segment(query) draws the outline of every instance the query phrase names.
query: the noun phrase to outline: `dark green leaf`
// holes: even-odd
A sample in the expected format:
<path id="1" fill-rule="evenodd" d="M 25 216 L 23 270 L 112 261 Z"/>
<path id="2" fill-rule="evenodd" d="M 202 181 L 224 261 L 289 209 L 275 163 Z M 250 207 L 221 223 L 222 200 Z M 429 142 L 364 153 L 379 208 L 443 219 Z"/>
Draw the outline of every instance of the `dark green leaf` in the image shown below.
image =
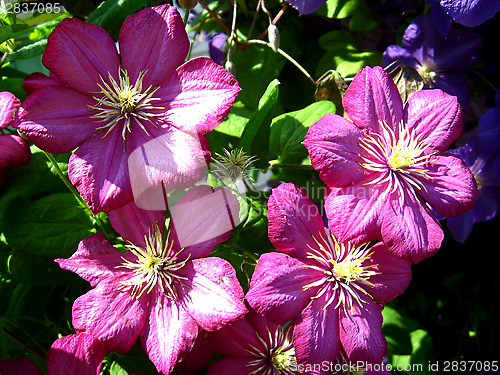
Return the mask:
<path id="1" fill-rule="evenodd" d="M 104 1 L 87 17 L 87 22 L 99 25 L 106 29 L 108 29 L 123 22 L 127 17 L 136 12 L 146 5 L 148 1 L 146 0 L 117 0 L 115 1 Z"/>

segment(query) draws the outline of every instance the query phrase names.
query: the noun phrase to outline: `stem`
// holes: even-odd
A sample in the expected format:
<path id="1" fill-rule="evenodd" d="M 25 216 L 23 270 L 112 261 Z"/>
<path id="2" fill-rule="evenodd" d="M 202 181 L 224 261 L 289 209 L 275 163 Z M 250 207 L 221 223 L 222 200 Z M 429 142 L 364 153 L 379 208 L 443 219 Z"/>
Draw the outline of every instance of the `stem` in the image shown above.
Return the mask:
<path id="1" fill-rule="evenodd" d="M 223 28 L 225 30 L 226 34 L 230 35 L 231 31 L 227 25 L 222 21 L 218 15 L 205 4 L 203 0 L 199 0 L 199 4 L 216 20 Z M 233 39 L 237 46 L 241 45 L 240 44 L 240 43 L 234 35 Z"/>
<path id="2" fill-rule="evenodd" d="M 316 82 L 308 72 L 294 59 L 284 51 L 279 48 L 278 48 L 277 52 L 284 57 L 299 69 L 310 81 L 314 86 L 316 86 Z M 261 40 L 255 39 L 253 39 L 247 42 L 250 44 L 261 44 L 266 45 L 271 48 L 273 48 L 272 47 L 269 42 L 268 42 Z"/>
<path id="3" fill-rule="evenodd" d="M 183 22 L 184 22 L 184 27 L 186 27 L 186 25 L 187 25 L 190 12 L 190 10 L 185 10 Z"/>
<path id="4" fill-rule="evenodd" d="M 270 165 L 269 169 L 280 168 L 295 169 L 310 170 L 314 170 L 313 166 L 311 165 L 293 164 L 287 163 L 271 162 Z"/>
<path id="5" fill-rule="evenodd" d="M 4 328 L 2 328 L 2 333 L 9 338 L 21 346 L 29 352 L 37 357 L 41 359 L 46 359 L 46 357 L 38 352 L 31 348 L 21 340 L 16 337 Z"/>

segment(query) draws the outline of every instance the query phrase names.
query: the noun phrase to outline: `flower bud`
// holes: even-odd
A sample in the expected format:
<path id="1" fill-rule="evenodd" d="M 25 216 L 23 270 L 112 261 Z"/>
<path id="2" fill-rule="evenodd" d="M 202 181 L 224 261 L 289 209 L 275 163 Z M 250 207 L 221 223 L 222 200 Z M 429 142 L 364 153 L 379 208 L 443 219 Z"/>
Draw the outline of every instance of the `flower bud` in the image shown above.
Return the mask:
<path id="1" fill-rule="evenodd" d="M 279 48 L 280 37 L 279 32 L 277 26 L 271 23 L 268 28 L 268 34 L 269 42 L 272 48 L 275 52 L 277 52 Z"/>
<path id="2" fill-rule="evenodd" d="M 187 11 L 191 10 L 192 9 L 198 4 L 198 0 L 178 0 L 179 5 L 184 9 Z"/>

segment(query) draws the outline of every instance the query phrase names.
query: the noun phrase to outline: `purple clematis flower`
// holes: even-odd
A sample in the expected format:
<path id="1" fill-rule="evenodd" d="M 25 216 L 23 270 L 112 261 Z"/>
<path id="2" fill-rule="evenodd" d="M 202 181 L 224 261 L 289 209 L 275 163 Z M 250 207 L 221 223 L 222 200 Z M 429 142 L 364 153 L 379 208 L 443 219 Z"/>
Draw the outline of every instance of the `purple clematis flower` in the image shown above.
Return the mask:
<path id="1" fill-rule="evenodd" d="M 288 3 L 293 7 L 298 10 L 300 15 L 308 14 L 312 13 L 318 9 L 326 0 L 287 0 L 287 4 Z"/>
<path id="2" fill-rule="evenodd" d="M 0 360 L 0 374 L 5 375 L 43 375 L 42 371 L 39 369 L 37 365 L 27 358 L 17 358 L 15 359 Z"/>
<path id="3" fill-rule="evenodd" d="M 207 375 L 294 375 L 304 373 L 299 372 L 295 357 L 295 351 L 292 341 L 293 325 L 289 325 L 285 328 L 281 325 L 274 324 L 250 308 L 244 318 L 217 331 L 210 334 L 209 338 L 216 352 L 226 357 L 214 363 L 208 370 Z"/>
<path id="4" fill-rule="evenodd" d="M 302 188 L 286 183 L 273 190 L 268 203 L 269 238 L 280 253 L 264 253 L 257 263 L 246 298 L 252 308 L 275 324 L 281 324 L 294 320 L 293 343 L 298 363 L 313 364 L 336 361 L 342 355 L 349 362 L 381 363 L 386 354 L 386 341 L 381 331 L 382 319 L 382 302 L 387 302 L 404 291 L 411 279 L 410 261 L 395 257 L 381 241 L 370 247 L 366 244 L 337 240 L 325 227 L 317 208 Z"/>
<path id="5" fill-rule="evenodd" d="M 462 107 L 466 107 L 469 103 L 472 95 L 471 86 L 465 72 L 472 69 L 481 50 L 482 40 L 481 36 L 470 30 L 454 30 L 446 37 L 442 36 L 437 29 L 430 15 L 420 15 L 407 28 L 403 37 L 403 46 L 394 45 L 388 46 L 383 55 L 382 65 L 387 66 L 393 62 L 397 61 L 406 66 L 416 69 L 422 77 L 426 88 L 439 88 L 448 93 L 457 96 Z"/>
<path id="6" fill-rule="evenodd" d="M 207 257 L 215 245 L 227 239 L 232 234 L 232 228 L 227 230 L 228 215 L 238 217 L 239 204 L 235 196 L 221 188 L 213 190 L 208 186 L 195 186 L 182 195 L 171 210 L 171 219 L 166 222 L 166 213 L 162 211 L 148 211 L 137 208 L 134 202 L 109 213 L 111 224 L 129 244 L 127 253 L 121 253 L 99 233 L 83 240 L 71 258 L 57 260 L 61 267 L 73 271 L 92 284 L 94 289 L 77 299 L 73 306 L 73 325 L 77 333 L 85 332 L 95 337 L 104 344 L 106 351 L 126 352 L 132 347 L 139 336 L 144 349 L 159 371 L 164 374 L 170 373 L 174 367 L 193 346 L 201 328 L 207 331 L 213 331 L 240 318 L 247 311 L 243 301 L 243 292 L 232 267 L 227 261 L 216 257 Z M 212 198 L 223 195 L 222 200 Z"/>
<path id="7" fill-rule="evenodd" d="M 460 24 L 470 27 L 474 27 L 479 25 L 491 18 L 500 10 L 500 0 L 427 0 L 428 4 L 431 6 L 432 14 L 439 30 L 443 35 L 447 35 L 452 28 L 454 21 Z"/>
<path id="8" fill-rule="evenodd" d="M 29 142 L 15 134 L 0 134 L 0 187 L 4 182 L 6 177 L 7 169 L 11 168 L 15 168 L 28 163 L 31 158 L 31 154 L 28 143 Z M 14 95 L 9 92 L 0 92 L 0 129 L 4 129 L 10 125 L 14 119 L 15 113 L 21 103 Z"/>
<path id="9" fill-rule="evenodd" d="M 320 177 L 332 190 L 324 204 L 332 233 L 341 241 L 352 240 L 367 241 L 381 238 L 396 256 L 410 257 L 415 263 L 436 252 L 442 243 L 443 231 L 429 205 L 438 213 L 446 217 L 458 216 L 470 210 L 477 200 L 478 190 L 473 174 L 459 157 L 444 152 L 462 132 L 462 121 L 461 110 L 456 98 L 437 89 L 418 91 L 410 97 L 404 108 L 397 87 L 385 71 L 379 67 L 372 68 L 366 67 L 356 76 L 343 97 L 344 108 L 351 121 L 334 114 L 327 114 L 309 129 L 304 144 L 310 153 L 312 164 L 320 173 Z"/>
<path id="10" fill-rule="evenodd" d="M 69 160 L 69 177 L 94 212 L 109 211 L 122 206 L 134 199 L 130 176 L 131 169 L 143 168 L 148 185 L 161 184 L 168 189 L 178 189 L 190 186 L 201 178 L 209 160 L 208 142 L 203 135 L 213 130 L 226 116 L 239 90 L 238 84 L 232 75 L 208 58 L 195 58 L 183 64 L 189 49 L 189 42 L 181 17 L 175 8 L 167 4 L 143 10 L 127 18 L 123 24 L 119 36 L 119 54 L 112 39 L 101 26 L 86 23 L 74 18 L 64 19 L 49 36 L 42 62 L 52 74 L 49 78 L 38 74 L 30 76 L 25 87 L 30 94 L 19 110 L 15 127 L 40 148 L 52 153 L 66 153 L 78 148 Z M 137 165 L 137 160 L 129 157 L 137 150 L 136 155 L 140 154 L 146 165 Z M 134 169 L 135 175 L 142 174 Z"/>

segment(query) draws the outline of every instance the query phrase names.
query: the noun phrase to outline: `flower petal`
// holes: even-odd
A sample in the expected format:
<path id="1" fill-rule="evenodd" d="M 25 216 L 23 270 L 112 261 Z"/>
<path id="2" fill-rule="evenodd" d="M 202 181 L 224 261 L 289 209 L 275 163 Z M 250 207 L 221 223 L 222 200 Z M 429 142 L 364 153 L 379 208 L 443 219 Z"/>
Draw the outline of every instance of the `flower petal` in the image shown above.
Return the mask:
<path id="1" fill-rule="evenodd" d="M 181 301 L 183 307 L 202 329 L 209 331 L 213 331 L 219 329 L 226 324 L 233 322 L 242 317 L 247 311 L 243 302 L 244 294 L 237 278 L 234 270 L 230 263 L 220 258 L 215 257 L 196 259 L 187 263 L 178 273 L 187 279 L 182 281 L 182 286 L 178 288 Z"/>
<path id="2" fill-rule="evenodd" d="M 317 291 L 314 287 L 303 290 L 305 286 L 319 280 L 324 277 L 324 273 L 307 267 L 307 264 L 300 260 L 281 253 L 266 253 L 261 255 L 253 274 L 248 293 L 246 294 L 246 298 L 252 308 L 275 324 L 281 324 L 289 321 L 296 317 L 308 304 Z"/>
<path id="3" fill-rule="evenodd" d="M 83 332 L 76 334 L 66 336 L 56 340 L 52 345 L 47 354 L 47 367 L 49 375 L 71 374 L 72 375 L 96 375 L 100 374 L 101 365 L 107 353 L 102 343 L 92 335 Z"/>
<path id="4" fill-rule="evenodd" d="M 137 340 L 146 320 L 150 295 L 144 294 L 138 298 L 134 298 L 126 291 L 120 290 L 120 283 L 128 279 L 130 275 L 122 275 L 109 282 L 101 282 L 93 289 L 75 300 L 72 311 L 73 325 L 76 331 L 89 333 L 100 340 L 104 345 L 107 351 L 113 351 L 124 353 L 130 350 Z"/>
<path id="5" fill-rule="evenodd" d="M 207 57 L 200 57 L 191 60 L 180 66 L 167 82 L 165 82 L 156 94 L 163 99 L 156 105 L 166 107 L 165 114 L 160 117 L 162 121 L 173 125 L 182 130 L 187 132 L 205 134 L 211 131 L 225 119 L 240 89 L 233 75 Z"/>
<path id="6" fill-rule="evenodd" d="M 309 128 L 303 143 L 307 149 L 311 157 L 311 162 L 314 168 L 320 172 L 320 177 L 328 186 L 337 187 L 350 186 L 366 176 L 367 172 L 359 164 L 363 162 L 360 156 L 364 150 L 359 146 L 360 139 L 363 135 L 362 131 L 350 122 L 340 116 L 333 114 L 327 114 Z"/>
<path id="7" fill-rule="evenodd" d="M 19 98 L 18 100 L 12 93 L 8 92 L 0 92 L 0 130 L 10 125 L 14 119 L 15 109 L 16 111 L 20 104 Z"/>
<path id="8" fill-rule="evenodd" d="M 43 65 L 60 80 L 72 88 L 84 93 L 96 93 L 101 92 L 99 85 L 104 78 L 108 82 L 108 72 L 117 80 L 119 71 L 120 61 L 114 42 L 108 33 L 100 26 L 81 21 L 76 18 L 66 18 L 61 21 L 51 33 L 48 38 L 48 42 L 43 55 Z"/>
<path id="9" fill-rule="evenodd" d="M 159 86 L 173 74 L 176 68 L 182 64 L 187 55 L 190 45 L 182 19 L 175 7 L 166 4 L 155 7 L 148 8 L 128 17 L 124 22 L 120 31 L 119 43 L 123 69 L 128 73 L 131 82 L 135 82 L 141 72 L 145 73 L 143 83 L 144 87 Z"/>
<path id="10" fill-rule="evenodd" d="M 329 299 L 331 293 L 327 292 L 320 297 L 311 301 L 294 323 L 293 342 L 298 363 L 318 364 L 324 361 L 333 363 L 340 353 L 339 330 L 339 309 L 335 309 L 332 304 L 325 308 L 324 307 Z"/>
<path id="11" fill-rule="evenodd" d="M 95 104 L 95 100 L 88 96 L 61 84 L 52 84 L 35 90 L 23 103 L 18 112 L 17 119 L 13 126 L 23 133 L 26 137 L 40 148 L 51 153 L 66 153 L 72 151 L 95 133 L 99 125 L 90 118 L 89 105 Z"/>
<path id="12" fill-rule="evenodd" d="M 36 364 L 33 363 L 30 359 L 26 358 L 18 358 L 14 359 L 0 360 L 0 373 L 3 375 L 42 375 L 41 371 Z"/>
<path id="13" fill-rule="evenodd" d="M 289 255 L 303 260 L 307 260 L 307 253 L 310 252 L 310 247 L 318 249 L 316 242 L 325 237 L 325 227 L 317 207 L 307 195 L 305 190 L 291 183 L 286 183 L 279 186 L 273 190 L 268 202 L 268 214 L 269 226 L 268 231 L 270 240 L 277 249 Z"/>
<path id="14" fill-rule="evenodd" d="M 443 151 L 447 149 L 454 140 L 458 138 L 462 132 L 462 116 L 460 106 L 456 97 L 450 95 L 438 89 L 432 90 L 420 90 L 413 94 L 408 101 L 405 108 L 405 121 L 407 128 L 413 130 L 415 134 L 418 134 L 428 148 L 425 150 L 426 154 L 436 151 Z"/>
<path id="15" fill-rule="evenodd" d="M 65 85 L 60 81 L 53 75 L 49 77 L 42 73 L 39 72 L 35 72 L 30 74 L 25 77 L 22 86 L 23 90 L 30 96 L 35 90 L 40 89 L 47 86 L 56 85 Z"/>
<path id="16" fill-rule="evenodd" d="M 380 364 L 386 355 L 387 349 L 387 344 L 385 338 L 382 333 L 382 316 L 381 312 L 384 306 L 366 300 L 361 308 L 356 302 L 352 307 L 352 310 L 339 310 L 340 322 L 340 340 L 345 353 L 347 356 L 347 361 L 353 363 L 358 362 L 362 362 L 370 364 Z"/>
<path id="17" fill-rule="evenodd" d="M 233 358 L 224 358 L 219 360 L 209 367 L 207 375 L 246 375 L 254 373 L 262 373 L 260 372 L 256 372 L 260 370 L 259 363 L 254 364 L 250 363 L 254 360 L 252 357 L 237 357 Z"/>
<path id="18" fill-rule="evenodd" d="M 356 75 L 343 97 L 343 105 L 347 114 L 353 123 L 361 129 L 369 129 L 380 133 L 380 121 L 386 122 L 392 129 L 396 129 L 403 117 L 403 109 L 402 100 L 394 82 L 386 72 L 382 68 L 378 67 L 373 68 L 365 67 Z"/>
<path id="19" fill-rule="evenodd" d="M 9 168 L 15 168 L 28 163 L 31 158 L 31 154 L 28 141 L 15 134 L 0 134 L 0 169 Z"/>
<path id="20" fill-rule="evenodd" d="M 190 351 L 194 344 L 198 334 L 198 326 L 196 323 L 185 310 L 172 300 L 166 298 L 161 301 L 158 298 L 155 303 L 151 306 L 143 332 L 141 334 L 141 343 L 150 360 L 154 363 L 159 373 L 168 374 L 171 372 L 176 364 L 180 362 L 185 354 Z"/>
<path id="21" fill-rule="evenodd" d="M 427 165 L 427 170 L 428 178 L 423 177 L 419 178 L 423 183 L 425 188 L 418 192 L 438 213 L 446 217 L 454 217 L 463 214 L 472 208 L 476 202 L 479 194 L 477 185 L 474 176 L 469 168 L 461 158 L 451 154 L 441 154 L 433 157 Z"/>

